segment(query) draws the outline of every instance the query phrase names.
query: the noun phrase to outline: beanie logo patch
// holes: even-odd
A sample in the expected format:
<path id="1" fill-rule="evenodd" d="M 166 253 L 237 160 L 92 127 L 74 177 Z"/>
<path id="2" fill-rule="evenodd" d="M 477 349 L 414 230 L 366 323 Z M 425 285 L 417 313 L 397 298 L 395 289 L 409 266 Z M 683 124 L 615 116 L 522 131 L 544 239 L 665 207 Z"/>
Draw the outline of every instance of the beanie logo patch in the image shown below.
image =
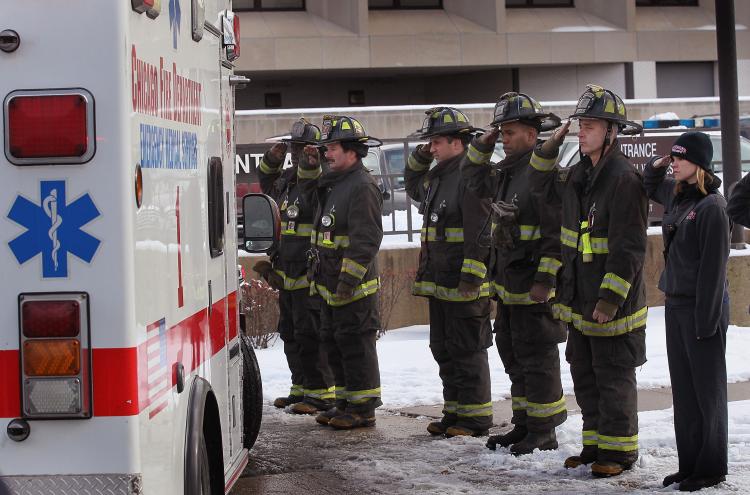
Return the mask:
<path id="1" fill-rule="evenodd" d="M 671 152 L 674 154 L 686 154 L 688 150 L 684 147 L 680 145 L 673 145 Z"/>

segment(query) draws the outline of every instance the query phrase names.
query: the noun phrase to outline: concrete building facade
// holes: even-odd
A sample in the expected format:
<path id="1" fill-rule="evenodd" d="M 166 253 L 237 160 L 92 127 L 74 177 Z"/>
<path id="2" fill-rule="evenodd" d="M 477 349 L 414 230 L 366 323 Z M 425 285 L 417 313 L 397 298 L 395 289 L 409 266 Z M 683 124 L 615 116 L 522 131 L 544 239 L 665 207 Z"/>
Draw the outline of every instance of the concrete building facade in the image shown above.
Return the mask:
<path id="1" fill-rule="evenodd" d="M 237 70 L 253 81 L 237 93 L 237 109 L 244 109 L 488 103 L 506 91 L 521 90 L 541 100 L 575 100 L 586 83 L 595 82 L 609 87 L 626 98 L 661 98 L 718 96 L 716 37 L 715 0 L 235 0 L 234 7 L 241 19 L 241 53 Z M 735 0 L 739 93 L 750 96 L 750 1 Z"/>

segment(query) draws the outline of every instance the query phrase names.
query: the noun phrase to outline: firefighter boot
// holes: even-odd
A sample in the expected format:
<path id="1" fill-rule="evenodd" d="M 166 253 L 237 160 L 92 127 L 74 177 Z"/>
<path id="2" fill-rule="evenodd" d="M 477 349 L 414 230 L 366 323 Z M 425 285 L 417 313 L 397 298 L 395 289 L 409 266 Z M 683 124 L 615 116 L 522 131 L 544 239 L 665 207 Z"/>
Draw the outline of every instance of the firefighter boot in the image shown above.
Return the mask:
<path id="1" fill-rule="evenodd" d="M 593 476 L 603 478 L 616 476 L 620 475 L 623 471 L 628 470 L 632 467 L 632 463 L 622 463 L 611 461 L 597 461 L 592 464 L 591 471 Z"/>
<path id="2" fill-rule="evenodd" d="M 276 398 L 273 403 L 274 407 L 282 409 L 286 407 L 296 403 L 301 402 L 303 397 L 299 396 L 293 396 L 289 396 Z"/>
<path id="3" fill-rule="evenodd" d="M 539 449 L 540 451 L 549 450 L 556 450 L 558 447 L 558 443 L 556 439 L 556 434 L 554 429 L 544 432 L 529 432 L 524 439 L 517 443 L 513 444 L 510 448 L 510 452 L 516 456 L 531 454 L 535 449 Z"/>
<path id="4" fill-rule="evenodd" d="M 725 475 L 719 475 L 717 476 L 690 476 L 682 481 L 679 486 L 679 491 L 687 491 L 691 492 L 714 486 L 726 480 Z"/>
<path id="5" fill-rule="evenodd" d="M 336 407 L 332 407 L 332 408 L 317 415 L 315 419 L 318 424 L 325 425 L 329 425 L 331 419 L 344 414 L 345 413 Z"/>
<path id="6" fill-rule="evenodd" d="M 582 450 L 580 454 L 576 456 L 570 456 L 565 460 L 564 465 L 567 468 L 575 468 L 581 465 L 586 465 L 591 463 L 595 461 L 597 457 L 598 445 L 584 445 Z"/>
<path id="7" fill-rule="evenodd" d="M 514 425 L 514 428 L 510 431 L 504 434 L 490 436 L 486 444 L 487 448 L 491 450 L 496 450 L 496 446 L 507 447 L 521 441 L 527 436 L 528 432 L 526 426 L 522 425 Z"/>
<path id="8" fill-rule="evenodd" d="M 375 426 L 376 419 L 375 418 L 374 413 L 366 413 L 362 414 L 352 413 L 346 413 L 335 417 L 330 420 L 328 424 L 334 428 L 346 430 L 361 427 L 371 427 Z"/>
<path id="9" fill-rule="evenodd" d="M 466 436 L 479 437 L 488 435 L 488 430 L 476 430 L 462 426 L 458 426 L 454 425 L 447 428 L 444 435 L 448 438 L 451 438 L 455 436 Z"/>
<path id="10" fill-rule="evenodd" d="M 439 421 L 430 422 L 427 428 L 428 432 L 433 435 L 444 435 L 447 429 L 455 424 L 455 417 L 451 419 L 451 418 L 445 416 Z"/>
<path id="11" fill-rule="evenodd" d="M 295 414 L 305 414 L 309 415 L 316 414 L 321 412 L 328 411 L 332 407 L 332 403 L 327 403 L 323 401 L 319 401 L 306 399 L 300 402 L 293 404 L 289 411 Z"/>

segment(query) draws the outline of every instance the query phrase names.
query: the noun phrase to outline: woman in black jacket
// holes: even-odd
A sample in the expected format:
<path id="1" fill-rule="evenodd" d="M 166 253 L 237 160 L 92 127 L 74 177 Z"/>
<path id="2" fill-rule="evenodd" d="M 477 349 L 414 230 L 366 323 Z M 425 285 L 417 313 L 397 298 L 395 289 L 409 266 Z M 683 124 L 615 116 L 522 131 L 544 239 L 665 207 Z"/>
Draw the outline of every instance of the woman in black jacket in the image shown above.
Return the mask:
<path id="1" fill-rule="evenodd" d="M 713 152 L 710 138 L 702 132 L 687 132 L 677 138 L 668 157 L 655 158 L 644 169 L 644 184 L 650 198 L 665 207 L 663 226 L 665 268 L 658 285 L 666 296 L 666 339 L 674 408 L 674 423 L 679 461 L 679 471 L 664 478 L 664 487 L 678 482 L 680 491 L 694 491 L 723 482 L 727 471 L 728 419 L 725 350 L 729 317 L 726 269 L 729 253 L 730 231 L 725 198 L 717 191 L 722 181 L 713 174 L 711 163 Z M 674 178 L 665 177 L 670 163 L 673 167 Z"/>

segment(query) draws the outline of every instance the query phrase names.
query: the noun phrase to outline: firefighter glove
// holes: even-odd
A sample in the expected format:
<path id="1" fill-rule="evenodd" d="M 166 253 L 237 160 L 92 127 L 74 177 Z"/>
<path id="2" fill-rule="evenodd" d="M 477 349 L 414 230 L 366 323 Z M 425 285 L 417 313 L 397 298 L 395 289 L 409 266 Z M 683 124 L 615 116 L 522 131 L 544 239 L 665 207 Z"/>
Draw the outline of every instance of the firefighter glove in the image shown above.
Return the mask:
<path id="1" fill-rule="evenodd" d="M 269 166 L 276 167 L 280 166 L 283 162 L 288 148 L 287 144 L 282 142 L 274 144 L 270 150 L 265 155 L 264 159 L 268 164 Z"/>
<path id="2" fill-rule="evenodd" d="M 605 315 L 608 319 L 604 321 L 609 321 L 613 319 L 618 309 L 618 305 L 607 301 L 603 299 L 599 299 L 595 307 L 594 312 Z"/>
<path id="3" fill-rule="evenodd" d="M 495 225 L 492 234 L 494 246 L 498 249 L 506 252 L 511 250 L 515 247 L 516 240 L 520 238 L 520 229 L 517 222 L 518 208 L 515 204 L 499 201 L 492 204 L 492 223 Z"/>
<path id="4" fill-rule="evenodd" d="M 355 287 L 342 280 L 339 280 L 336 288 L 335 297 L 340 300 L 346 300 L 352 298 L 354 291 Z"/>
<path id="5" fill-rule="evenodd" d="M 459 280 L 458 290 L 459 294 L 464 297 L 469 297 L 475 299 L 479 297 L 479 292 L 482 284 L 477 284 L 464 280 Z"/>
<path id="6" fill-rule="evenodd" d="M 570 121 L 567 121 L 564 125 L 559 128 L 542 144 L 541 149 L 542 153 L 546 156 L 556 156 L 560 147 L 569 131 Z"/>
<path id="7" fill-rule="evenodd" d="M 539 282 L 535 282 L 532 286 L 530 290 L 530 296 L 531 300 L 537 303 L 543 303 L 548 301 L 550 297 L 551 288 Z"/>
<path id="8" fill-rule="evenodd" d="M 304 149 L 300 160 L 299 167 L 306 170 L 315 170 L 319 168 L 320 164 L 320 156 L 319 151 L 317 147 L 312 145 L 307 145 Z"/>
<path id="9" fill-rule="evenodd" d="M 490 146 L 488 145 L 494 145 L 497 141 L 501 133 L 500 127 L 493 127 L 490 131 L 483 134 L 477 138 L 479 144 Z"/>
<path id="10" fill-rule="evenodd" d="M 418 145 L 415 151 L 420 161 L 427 162 L 431 162 L 433 159 L 433 155 L 431 151 L 431 145 L 429 142 L 425 144 Z"/>
<path id="11" fill-rule="evenodd" d="M 266 261 L 260 261 L 254 265 L 253 270 L 259 275 L 273 288 L 278 290 L 283 289 L 284 285 L 283 279 L 273 268 L 270 262 Z"/>

